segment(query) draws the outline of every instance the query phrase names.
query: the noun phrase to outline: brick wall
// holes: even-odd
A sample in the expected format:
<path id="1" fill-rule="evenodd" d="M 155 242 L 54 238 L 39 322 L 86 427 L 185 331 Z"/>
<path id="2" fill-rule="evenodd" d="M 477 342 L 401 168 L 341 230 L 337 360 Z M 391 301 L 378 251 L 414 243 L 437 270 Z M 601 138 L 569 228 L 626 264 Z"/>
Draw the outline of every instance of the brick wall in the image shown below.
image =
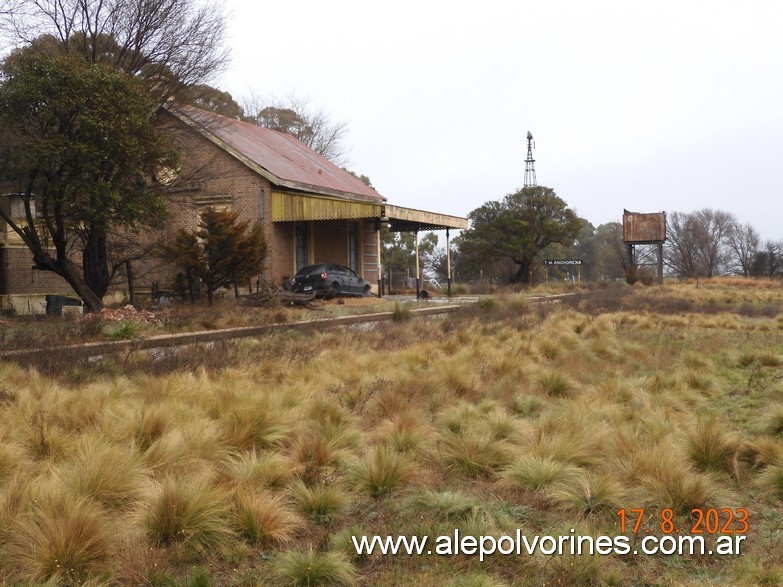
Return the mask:
<path id="1" fill-rule="evenodd" d="M 32 269 L 33 263 L 32 253 L 26 248 L 9 247 L 4 249 L 1 259 L 6 265 L 5 275 L 6 279 L 6 291 L 1 293 L 19 294 L 23 295 L 32 294 L 53 294 L 74 295 L 70 285 L 60 276 L 52 272 Z"/>

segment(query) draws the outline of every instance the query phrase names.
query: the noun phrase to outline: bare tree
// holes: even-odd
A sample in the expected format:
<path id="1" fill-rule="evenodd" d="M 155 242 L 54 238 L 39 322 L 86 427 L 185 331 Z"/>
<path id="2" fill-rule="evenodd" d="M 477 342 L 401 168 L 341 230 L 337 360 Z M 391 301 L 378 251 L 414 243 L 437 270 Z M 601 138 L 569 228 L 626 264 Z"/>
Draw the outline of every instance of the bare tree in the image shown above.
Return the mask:
<path id="1" fill-rule="evenodd" d="M 679 212 L 672 212 L 667 219 L 667 242 L 665 250 L 665 260 L 668 266 L 678 275 L 682 277 L 696 277 L 701 274 L 697 255 L 698 242 L 695 221 L 691 214 Z"/>
<path id="2" fill-rule="evenodd" d="M 726 262 L 728 253 L 727 244 L 728 234 L 736 223 L 735 217 L 730 213 L 720 210 L 705 208 L 691 213 L 675 212 L 669 215 L 667 231 L 668 241 L 665 254 L 667 264 L 678 274 L 683 277 L 712 277 L 721 272 Z"/>
<path id="3" fill-rule="evenodd" d="M 80 55 L 89 62 L 111 65 L 120 71 L 147 79 L 149 90 L 157 101 L 162 101 L 183 88 L 202 83 L 223 69 L 228 60 L 228 51 L 223 47 L 225 20 L 220 3 L 210 2 L 197 5 L 193 0 L 46 0 L 0 0 L 0 17 L 3 29 L 15 45 L 59 49 L 62 53 Z"/>
<path id="4" fill-rule="evenodd" d="M 727 252 L 726 244 L 727 236 L 731 229 L 736 223 L 736 219 L 733 214 L 720 210 L 706 208 L 692 213 L 698 244 L 696 252 L 702 274 L 708 278 L 720 273 L 726 260 Z"/>
<path id="5" fill-rule="evenodd" d="M 288 133 L 318 153 L 339 166 L 344 166 L 347 161 L 348 149 L 343 142 L 348 131 L 348 122 L 333 122 L 327 113 L 322 109 L 314 109 L 311 105 L 309 99 L 299 97 L 294 94 L 290 94 L 283 99 L 273 97 L 265 99 L 253 96 L 246 100 L 243 106 L 249 122 L 278 131 Z"/>
<path id="6" fill-rule="evenodd" d="M 729 268 L 735 273 L 741 274 L 746 277 L 752 275 L 753 267 L 760 245 L 760 237 L 757 231 L 749 223 L 743 225 L 736 222 L 728 232 L 726 240 L 729 254 Z"/>
<path id="7" fill-rule="evenodd" d="M 769 240 L 764 243 L 763 249 L 758 251 L 755 258 L 752 274 L 755 276 L 773 278 L 780 276 L 783 272 L 783 241 L 775 241 Z"/>

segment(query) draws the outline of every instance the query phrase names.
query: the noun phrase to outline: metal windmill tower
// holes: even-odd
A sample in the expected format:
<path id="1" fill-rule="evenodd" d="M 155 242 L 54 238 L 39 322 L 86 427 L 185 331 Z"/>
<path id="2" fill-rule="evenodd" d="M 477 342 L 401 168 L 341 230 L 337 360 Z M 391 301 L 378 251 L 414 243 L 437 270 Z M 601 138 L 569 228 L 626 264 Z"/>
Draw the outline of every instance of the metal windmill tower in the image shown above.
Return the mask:
<path id="1" fill-rule="evenodd" d="M 535 186 L 537 185 L 535 166 L 532 151 L 535 146 L 532 133 L 528 130 L 527 135 L 527 157 L 525 161 L 524 186 L 525 188 Z"/>

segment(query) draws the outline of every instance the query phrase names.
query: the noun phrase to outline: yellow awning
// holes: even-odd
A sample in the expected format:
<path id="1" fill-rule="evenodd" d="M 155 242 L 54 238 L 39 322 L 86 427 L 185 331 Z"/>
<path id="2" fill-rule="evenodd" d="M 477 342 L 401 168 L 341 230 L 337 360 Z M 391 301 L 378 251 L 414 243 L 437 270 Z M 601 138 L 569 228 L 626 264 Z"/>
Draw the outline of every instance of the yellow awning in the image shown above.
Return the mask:
<path id="1" fill-rule="evenodd" d="M 383 205 L 379 203 L 361 202 L 314 196 L 276 192 L 272 192 L 272 222 L 328 220 L 343 219 L 381 218 Z"/>
<path id="2" fill-rule="evenodd" d="M 385 215 L 389 220 L 391 231 L 399 231 L 430 230 L 446 229 L 450 228 L 457 229 L 468 229 L 468 222 L 466 218 L 438 213 L 390 205 L 385 206 Z"/>

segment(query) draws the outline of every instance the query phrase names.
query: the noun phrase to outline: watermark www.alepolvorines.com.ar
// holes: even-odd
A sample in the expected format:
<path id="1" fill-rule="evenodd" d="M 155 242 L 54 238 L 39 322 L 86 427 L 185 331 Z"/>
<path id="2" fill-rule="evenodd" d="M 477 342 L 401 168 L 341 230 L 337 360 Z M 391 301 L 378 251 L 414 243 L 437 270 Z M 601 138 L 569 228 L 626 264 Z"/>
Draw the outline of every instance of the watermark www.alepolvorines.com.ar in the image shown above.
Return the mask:
<path id="1" fill-rule="evenodd" d="M 541 535 L 527 536 L 519 529 L 513 534 L 506 534 L 498 536 L 461 534 L 458 528 L 453 533 L 432 538 L 426 535 L 416 536 L 396 535 L 351 536 L 357 555 L 370 555 L 377 552 L 383 555 L 431 555 L 448 556 L 461 554 L 471 556 L 478 555 L 481 561 L 493 555 L 589 555 L 682 555 L 735 556 L 740 554 L 742 543 L 747 536 L 734 534 L 714 536 L 710 538 L 700 535 L 668 535 L 660 536 L 650 535 L 637 538 L 624 535 L 608 536 L 576 535 L 574 529 L 567 535 Z"/>

